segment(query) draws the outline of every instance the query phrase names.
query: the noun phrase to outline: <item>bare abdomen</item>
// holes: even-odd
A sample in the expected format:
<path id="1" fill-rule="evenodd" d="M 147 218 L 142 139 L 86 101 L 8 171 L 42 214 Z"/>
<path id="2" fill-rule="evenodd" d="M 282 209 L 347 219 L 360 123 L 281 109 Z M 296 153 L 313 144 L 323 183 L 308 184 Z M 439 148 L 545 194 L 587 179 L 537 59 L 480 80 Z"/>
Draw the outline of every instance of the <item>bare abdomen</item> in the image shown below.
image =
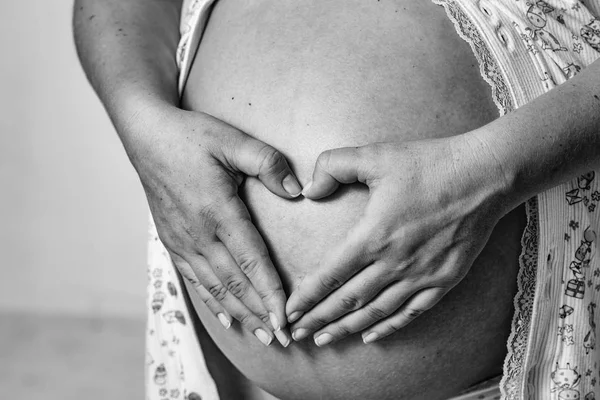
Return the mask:
<path id="1" fill-rule="evenodd" d="M 387 140 L 404 140 L 455 135 L 483 125 L 497 116 L 489 87 L 482 81 L 472 51 L 457 35 L 442 10 L 429 2 L 344 0 L 262 1 L 219 0 L 213 12 L 184 93 L 184 107 L 206 112 L 281 150 L 288 158 L 302 183 L 308 182 L 317 156 L 323 150 Z M 278 397 L 294 399 L 444 398 L 478 381 L 500 373 L 509 331 L 524 216 L 520 208 L 503 219 L 465 280 L 432 309 L 398 333 L 376 344 L 365 346 L 357 335 L 332 346 L 318 348 L 308 340 L 283 349 L 276 344 L 266 349 L 251 334 L 240 329 L 225 332 L 200 302 L 194 301 L 198 314 L 214 341 L 241 372 Z M 256 179 L 248 179 L 241 191 L 288 290 L 296 284 L 300 276 L 314 269 L 322 255 L 344 235 L 364 207 L 368 193 L 364 186 L 346 186 L 328 201 L 285 201 L 271 194 Z"/>

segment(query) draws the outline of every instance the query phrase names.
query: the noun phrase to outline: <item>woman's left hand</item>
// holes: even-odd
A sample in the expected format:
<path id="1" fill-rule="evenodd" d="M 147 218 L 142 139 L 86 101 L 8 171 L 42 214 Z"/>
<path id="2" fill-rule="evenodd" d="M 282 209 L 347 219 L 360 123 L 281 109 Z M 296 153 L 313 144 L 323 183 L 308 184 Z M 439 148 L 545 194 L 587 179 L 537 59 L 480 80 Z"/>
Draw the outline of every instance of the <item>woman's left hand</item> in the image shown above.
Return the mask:
<path id="1" fill-rule="evenodd" d="M 360 331 L 366 344 L 395 332 L 432 307 L 451 289 L 463 279 L 485 244 L 498 220 L 509 210 L 503 203 L 508 181 L 489 148 L 472 133 L 440 139 L 393 143 L 378 143 L 356 148 L 341 148 L 324 152 L 318 158 L 310 187 L 305 187 L 304 196 L 310 199 L 320 199 L 333 193 L 339 185 L 359 181 L 369 186 L 370 194 L 364 212 L 342 242 L 326 254 L 315 271 L 306 276 L 287 301 L 286 310 L 295 341 L 313 334 L 317 345 L 324 345 Z"/>

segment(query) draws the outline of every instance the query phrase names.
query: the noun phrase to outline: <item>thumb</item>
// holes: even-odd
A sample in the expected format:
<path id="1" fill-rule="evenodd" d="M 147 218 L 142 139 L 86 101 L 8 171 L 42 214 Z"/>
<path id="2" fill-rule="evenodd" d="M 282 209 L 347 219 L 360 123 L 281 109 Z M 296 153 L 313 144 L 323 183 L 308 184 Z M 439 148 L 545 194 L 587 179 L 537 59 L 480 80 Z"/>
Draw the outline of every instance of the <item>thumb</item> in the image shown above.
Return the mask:
<path id="1" fill-rule="evenodd" d="M 257 177 L 265 186 L 268 190 L 277 195 L 284 198 L 293 198 L 300 195 L 302 188 L 288 164 L 287 160 L 281 152 L 269 145 L 240 132 L 234 140 L 233 145 L 227 149 L 222 150 L 227 162 L 232 168 L 249 176 Z"/>
<path id="2" fill-rule="evenodd" d="M 306 197 L 312 199 L 319 199 L 328 196 L 336 191 L 340 183 L 347 184 L 357 182 L 366 182 L 367 160 L 365 156 L 365 151 L 368 146 L 361 147 L 349 147 L 330 150 L 321 153 L 318 158 L 313 173 L 312 181 L 308 183 L 302 193 Z"/>

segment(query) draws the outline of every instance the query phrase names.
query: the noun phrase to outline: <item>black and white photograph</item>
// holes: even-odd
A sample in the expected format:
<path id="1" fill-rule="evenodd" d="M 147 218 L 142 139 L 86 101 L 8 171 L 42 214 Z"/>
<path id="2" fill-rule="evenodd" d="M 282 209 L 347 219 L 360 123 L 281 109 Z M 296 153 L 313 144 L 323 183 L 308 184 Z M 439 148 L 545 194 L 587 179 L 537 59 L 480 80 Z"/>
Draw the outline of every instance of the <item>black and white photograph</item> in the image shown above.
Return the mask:
<path id="1" fill-rule="evenodd" d="M 0 399 L 30 400 L 600 400 L 600 346 L 596 345 L 600 292 L 600 0 L 6 0 L 0 3 L 0 222 Z"/>

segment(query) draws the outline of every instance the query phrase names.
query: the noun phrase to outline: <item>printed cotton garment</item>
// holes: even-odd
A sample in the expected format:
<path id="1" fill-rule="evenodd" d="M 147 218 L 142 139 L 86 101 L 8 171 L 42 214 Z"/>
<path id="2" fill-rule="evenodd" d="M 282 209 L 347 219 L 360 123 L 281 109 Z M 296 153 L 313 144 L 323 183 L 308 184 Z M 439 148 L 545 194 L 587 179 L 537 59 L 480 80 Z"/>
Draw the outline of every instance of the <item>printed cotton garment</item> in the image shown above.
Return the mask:
<path id="1" fill-rule="evenodd" d="M 489 382 L 485 388 L 457 397 L 461 399 L 519 399 L 551 400 L 576 399 L 593 400 L 600 391 L 600 350 L 596 346 L 597 325 L 600 321 L 600 257 L 596 254 L 600 230 L 600 170 L 590 172 L 538 195 L 526 202 L 528 224 L 523 234 L 515 309 L 502 380 Z M 545 1 L 503 0 L 432 0 L 444 7 L 460 36 L 469 43 L 479 63 L 482 76 L 491 85 L 494 100 L 501 114 L 512 111 L 572 77 L 600 57 L 600 0 L 549 0 Z M 190 319 L 190 311 L 183 297 L 181 281 L 151 222 L 149 250 L 148 313 L 146 379 L 147 400 L 183 399 L 188 400 L 219 400 L 218 393 L 205 364 L 203 353 Z M 183 89 L 214 0 L 184 0 L 181 23 L 181 38 L 177 52 L 177 61 L 180 69 L 179 90 Z"/>

